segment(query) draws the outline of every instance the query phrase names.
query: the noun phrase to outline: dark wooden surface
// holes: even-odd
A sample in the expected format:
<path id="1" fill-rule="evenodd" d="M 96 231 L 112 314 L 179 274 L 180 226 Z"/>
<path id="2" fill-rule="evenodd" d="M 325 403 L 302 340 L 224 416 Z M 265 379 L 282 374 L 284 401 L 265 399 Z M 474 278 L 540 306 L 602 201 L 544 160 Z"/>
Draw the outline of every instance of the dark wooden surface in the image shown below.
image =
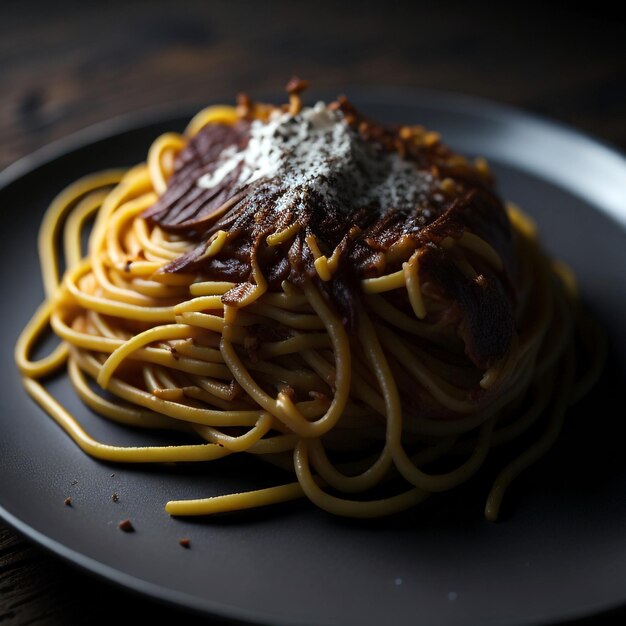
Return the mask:
<path id="1" fill-rule="evenodd" d="M 25 0 L 0 4 L 0 168 L 57 138 L 116 115 L 162 104 L 228 101 L 242 88 L 252 93 L 280 92 L 288 77 L 295 73 L 312 80 L 315 87 L 341 89 L 346 85 L 420 86 L 463 92 L 510 103 L 570 124 L 626 149 L 626 28 L 609 2 L 589 3 L 583 11 L 564 3 L 520 4 L 513 10 L 504 3 L 466 2 L 309 2 L 136 2 L 33 2 Z M 179 612 L 133 596 L 86 575 L 34 547 L 0 522 L 0 625 L 91 623 L 86 617 L 106 602 L 117 622 L 132 605 L 148 619 L 182 619 Z M 624 612 L 585 623 L 624 624 Z M 206 623 L 198 617 L 184 615 L 187 624 Z"/>

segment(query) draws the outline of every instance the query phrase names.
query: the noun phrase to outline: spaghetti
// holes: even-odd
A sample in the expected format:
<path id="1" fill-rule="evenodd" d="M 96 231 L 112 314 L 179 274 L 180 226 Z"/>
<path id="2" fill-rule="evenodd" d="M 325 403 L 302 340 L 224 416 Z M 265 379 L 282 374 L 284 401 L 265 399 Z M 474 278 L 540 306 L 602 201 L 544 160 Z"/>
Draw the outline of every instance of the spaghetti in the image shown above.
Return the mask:
<path id="1" fill-rule="evenodd" d="M 289 104 L 275 108 L 241 97 L 237 107 L 209 107 L 193 118 L 184 134 L 166 133 L 153 142 L 146 163 L 125 171 L 110 171 L 80 179 L 59 195 L 46 213 L 40 231 L 39 248 L 46 299 L 20 335 L 15 352 L 26 390 L 88 455 L 107 461 L 133 463 L 209 461 L 244 451 L 292 472 L 296 479 L 281 486 L 197 500 L 167 502 L 166 511 L 173 515 L 202 515 L 256 507 L 304 497 L 333 514 L 355 517 L 382 517 L 412 507 L 433 493 L 454 489 L 476 474 L 491 449 L 524 440 L 525 446 L 496 478 L 485 508 L 486 519 L 496 520 L 504 492 L 513 479 L 546 452 L 558 436 L 567 408 L 592 386 L 604 361 L 602 337 L 579 308 L 574 279 L 564 266 L 550 261 L 538 245 L 534 225 L 517 207 L 503 207 L 484 159 L 472 163 L 448 150 L 436 134 L 419 127 L 390 128 L 365 119 L 344 99 L 303 110 L 299 93 L 305 84 L 292 80 Z M 41 380 L 64 367 L 84 404 L 108 419 L 134 427 L 184 431 L 196 440 L 183 446 L 123 447 L 96 442 L 42 384 Z M 29 355 L 49 326 L 62 341 L 50 355 L 35 362 Z M 60 281 L 57 241 L 62 228 L 66 271 Z M 81 250 L 81 233 L 95 216 L 86 254 Z"/>

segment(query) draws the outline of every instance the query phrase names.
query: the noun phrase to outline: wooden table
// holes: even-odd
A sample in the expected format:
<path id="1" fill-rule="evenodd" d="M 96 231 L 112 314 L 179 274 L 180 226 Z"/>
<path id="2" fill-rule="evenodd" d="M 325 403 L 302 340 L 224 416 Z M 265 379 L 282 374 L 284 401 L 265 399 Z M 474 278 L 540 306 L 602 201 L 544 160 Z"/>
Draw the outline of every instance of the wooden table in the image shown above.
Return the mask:
<path id="1" fill-rule="evenodd" d="M 138 2 L 3 2 L 0 9 L 0 169 L 45 144 L 91 124 L 130 111 L 171 103 L 230 102 L 239 89 L 254 93 L 279 92 L 294 72 L 311 80 L 315 87 L 342 90 L 345 85 L 421 86 L 463 92 L 511 103 L 569 124 L 626 149 L 626 28 L 604 2 L 593 3 L 594 15 L 558 3 L 526 4 L 513 11 L 494 3 L 311 2 Z M 130 606 L 142 609 L 145 619 L 180 618 L 179 612 L 131 595 L 81 573 L 34 546 L 0 523 L 0 622 L 4 625 L 86 623 L 86 616 L 102 607 L 103 595 L 114 619 L 122 617 Z M 624 623 L 624 612 L 593 621 L 594 625 Z M 207 623 L 196 616 L 184 616 L 187 623 Z"/>

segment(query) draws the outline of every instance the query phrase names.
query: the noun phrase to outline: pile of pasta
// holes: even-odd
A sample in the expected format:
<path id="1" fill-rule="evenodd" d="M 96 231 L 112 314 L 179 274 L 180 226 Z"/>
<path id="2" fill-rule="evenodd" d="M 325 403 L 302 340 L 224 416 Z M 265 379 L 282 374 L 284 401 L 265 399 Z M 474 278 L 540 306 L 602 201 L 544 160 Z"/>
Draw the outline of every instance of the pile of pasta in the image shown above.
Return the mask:
<path id="1" fill-rule="evenodd" d="M 238 114 L 234 107 L 210 107 L 196 116 L 184 134 L 169 133 L 155 140 L 146 163 L 125 171 L 107 171 L 80 179 L 55 198 L 44 218 L 38 240 L 46 298 L 17 341 L 16 358 L 27 391 L 87 454 L 104 461 L 128 463 L 205 462 L 244 452 L 289 471 L 283 484 L 254 491 L 166 503 L 166 511 L 175 516 L 202 515 L 252 508 L 304 497 L 333 514 L 352 517 L 380 517 L 408 509 L 432 494 L 453 489 L 472 478 L 493 448 L 509 446 L 512 459 L 496 476 L 485 507 L 486 519 L 496 520 L 505 490 L 517 475 L 541 457 L 557 439 L 568 407 L 593 385 L 604 361 L 601 336 L 579 307 L 574 278 L 565 266 L 548 258 L 538 243 L 535 225 L 517 207 L 508 208 L 519 269 L 516 288 L 515 335 L 504 358 L 482 370 L 465 358 L 458 343 L 426 314 L 440 305 L 420 288 L 419 255 L 413 253 L 392 273 L 360 280 L 356 327 L 350 330 L 312 278 L 271 289 L 259 266 L 254 269 L 247 296 L 235 305 L 223 303 L 222 296 L 237 285 L 209 279 L 200 272 L 163 272 L 163 268 L 198 244 L 151 222 L 143 215 L 166 190 L 178 152 L 208 123 L 234 123 Z M 45 388 L 45 377 L 66 370 L 74 389 L 87 406 L 104 418 L 136 428 L 180 431 L 189 435 L 189 444 L 165 446 L 119 447 L 96 441 Z M 469 232 L 466 236 L 441 243 L 454 250 L 460 267 L 471 275 L 478 263 L 498 270 L 503 263 L 494 248 Z M 49 328 L 61 341 L 47 357 L 32 361 L 33 348 Z M 411 400 L 416 391 L 447 414 L 445 420 L 421 413 Z M 204 254 L 217 255 L 228 239 L 228 232 L 217 231 Z M 316 263 L 322 281 L 330 263 L 326 257 Z M 274 246 L 291 235 L 285 231 L 272 234 Z M 86 252 L 80 245 L 84 229 L 91 228 Z"/>

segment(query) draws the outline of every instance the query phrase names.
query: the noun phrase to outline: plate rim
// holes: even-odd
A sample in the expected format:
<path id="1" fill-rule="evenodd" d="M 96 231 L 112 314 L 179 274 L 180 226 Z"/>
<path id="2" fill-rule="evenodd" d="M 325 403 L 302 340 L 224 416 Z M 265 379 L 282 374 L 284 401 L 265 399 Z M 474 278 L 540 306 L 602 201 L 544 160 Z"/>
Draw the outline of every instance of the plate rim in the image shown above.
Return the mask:
<path id="1" fill-rule="evenodd" d="M 265 615 L 237 606 L 202 598 L 139 578 L 73 549 L 37 530 L 11 513 L 0 502 L 0 519 L 24 537 L 71 565 L 123 590 L 144 596 L 153 601 L 185 611 L 247 624 L 271 624 L 277 626 L 303 626 L 312 624 L 304 620 Z M 626 176 L 626 151 L 608 141 L 549 117 L 529 112 L 515 106 L 476 96 L 453 91 L 395 86 L 372 86 L 354 85 L 339 90 L 367 104 L 398 106 L 434 106 L 451 112 L 462 111 L 489 119 L 525 125 L 529 124 L 553 134 L 562 135 L 576 141 L 583 140 L 616 160 Z M 123 134 L 176 119 L 189 118 L 203 106 L 209 106 L 211 102 L 196 106 L 190 103 L 182 104 L 170 103 L 147 107 L 111 117 L 87 126 L 55 140 L 18 159 L 0 171 L 0 193 L 14 183 L 63 157 L 104 140 L 114 140 Z M 611 604 L 599 603 L 579 607 L 558 615 L 558 622 L 601 617 L 626 607 L 626 590 L 622 598 Z M 617 225 L 626 226 L 626 202 L 622 212 L 608 209 L 592 201 L 594 211 L 599 211 Z M 543 624 L 554 618 L 537 616 L 530 621 L 520 622 L 529 626 Z M 328 97 L 332 89 L 310 92 L 313 97 Z"/>

